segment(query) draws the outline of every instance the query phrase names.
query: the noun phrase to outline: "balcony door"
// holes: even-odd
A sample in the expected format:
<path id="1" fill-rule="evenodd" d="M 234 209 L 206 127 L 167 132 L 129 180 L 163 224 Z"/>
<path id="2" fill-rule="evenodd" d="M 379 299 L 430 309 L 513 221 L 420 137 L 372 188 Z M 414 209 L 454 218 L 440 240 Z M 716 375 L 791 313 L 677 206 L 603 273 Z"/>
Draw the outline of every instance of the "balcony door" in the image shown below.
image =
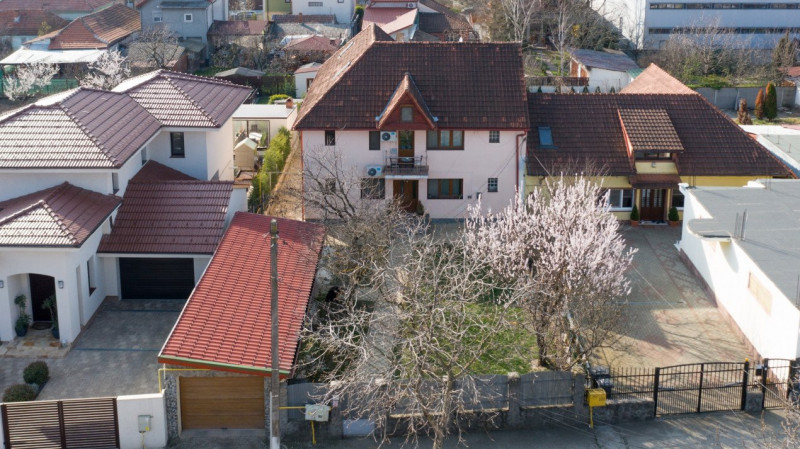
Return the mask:
<path id="1" fill-rule="evenodd" d="M 398 132 L 398 157 L 403 158 L 413 158 L 415 154 L 414 147 L 414 131 L 403 130 Z M 411 161 L 413 164 L 413 159 Z"/>

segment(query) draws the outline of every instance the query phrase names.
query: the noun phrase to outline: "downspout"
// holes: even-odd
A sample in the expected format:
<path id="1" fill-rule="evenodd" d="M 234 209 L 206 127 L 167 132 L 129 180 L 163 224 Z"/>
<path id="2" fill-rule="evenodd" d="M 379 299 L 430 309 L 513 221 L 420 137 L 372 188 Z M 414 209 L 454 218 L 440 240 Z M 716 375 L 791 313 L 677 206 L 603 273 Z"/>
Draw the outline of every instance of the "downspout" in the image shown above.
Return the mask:
<path id="1" fill-rule="evenodd" d="M 304 197 L 305 193 L 304 178 L 304 158 L 303 135 L 302 129 L 299 133 L 299 140 L 301 159 L 301 193 L 300 197 L 301 203 L 301 220 L 305 222 L 305 202 Z"/>
<path id="2" fill-rule="evenodd" d="M 520 195 L 520 199 L 524 199 L 524 185 L 520 189 L 520 180 L 524 180 L 524 176 L 520 172 L 520 150 L 521 142 L 527 142 L 527 135 L 528 131 L 524 131 L 523 133 L 516 135 L 516 160 L 515 183 L 515 188 L 519 195 Z"/>

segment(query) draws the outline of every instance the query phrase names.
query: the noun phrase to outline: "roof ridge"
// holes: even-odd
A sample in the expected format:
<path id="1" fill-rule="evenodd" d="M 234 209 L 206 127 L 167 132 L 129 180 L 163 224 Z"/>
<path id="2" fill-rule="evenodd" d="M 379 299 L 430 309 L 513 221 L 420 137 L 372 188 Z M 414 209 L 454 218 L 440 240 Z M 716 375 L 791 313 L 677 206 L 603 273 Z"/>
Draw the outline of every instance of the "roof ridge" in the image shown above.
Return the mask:
<path id="1" fill-rule="evenodd" d="M 110 151 L 90 132 L 88 130 L 84 124 L 61 102 L 57 103 L 58 108 L 62 110 L 81 130 L 101 151 L 106 157 L 113 165 L 117 165 L 118 161 L 115 157 L 111 155 Z"/>
<path id="2" fill-rule="evenodd" d="M 45 200 L 40 199 L 34 203 L 19 210 L 7 216 L 3 217 L 0 216 L 0 225 L 2 225 L 14 220 L 14 219 L 18 218 L 43 205 Z"/>
<path id="3" fill-rule="evenodd" d="M 168 83 L 181 93 L 188 101 L 200 110 L 205 118 L 215 126 L 222 126 L 216 122 L 205 109 L 194 101 L 194 99 L 168 77 L 164 77 Z"/>
<path id="4" fill-rule="evenodd" d="M 55 220 L 57 224 L 65 235 L 72 243 L 72 245 L 78 244 L 78 240 L 74 233 L 70 231 L 68 227 L 60 217 L 52 209 L 46 201 L 40 200 L 42 203 L 42 208 Z"/>

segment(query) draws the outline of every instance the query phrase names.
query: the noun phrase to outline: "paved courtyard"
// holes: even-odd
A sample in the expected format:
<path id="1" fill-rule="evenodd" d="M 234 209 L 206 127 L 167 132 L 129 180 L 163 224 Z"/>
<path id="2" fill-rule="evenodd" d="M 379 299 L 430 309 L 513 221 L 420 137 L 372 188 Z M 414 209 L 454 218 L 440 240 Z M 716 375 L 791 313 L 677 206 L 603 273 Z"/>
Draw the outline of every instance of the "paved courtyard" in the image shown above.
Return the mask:
<path id="1" fill-rule="evenodd" d="M 51 379 L 37 398 L 41 400 L 126 395 L 132 394 L 153 393 L 158 391 L 157 364 L 157 354 L 177 319 L 184 301 L 121 301 L 109 297 L 65 357 L 58 359 L 43 359 L 49 366 Z M 22 382 L 22 372 L 25 366 L 37 358 L 1 358 L 0 363 L 0 390 L 4 390 L 9 385 Z"/>
<path id="2" fill-rule="evenodd" d="M 680 229 L 664 226 L 625 228 L 624 235 L 629 244 L 639 249 L 629 273 L 632 283 L 632 291 L 627 305 L 618 339 L 611 348 L 599 351 L 597 363 L 615 367 L 652 367 L 714 361 L 743 361 L 749 355 L 746 347 L 735 331 L 705 292 L 700 282 L 681 260 L 675 245 L 680 239 Z"/>

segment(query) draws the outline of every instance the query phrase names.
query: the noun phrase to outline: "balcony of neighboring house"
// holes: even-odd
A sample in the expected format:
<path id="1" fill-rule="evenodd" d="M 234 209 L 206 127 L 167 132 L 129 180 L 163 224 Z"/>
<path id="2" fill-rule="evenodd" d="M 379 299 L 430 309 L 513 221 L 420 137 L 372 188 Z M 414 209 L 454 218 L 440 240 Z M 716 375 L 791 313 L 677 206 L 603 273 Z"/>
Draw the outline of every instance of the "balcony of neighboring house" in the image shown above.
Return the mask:
<path id="1" fill-rule="evenodd" d="M 396 157 L 388 157 L 384 169 L 385 177 L 389 179 L 423 179 L 428 177 L 429 167 L 425 163 L 425 156 L 398 156 Z"/>

